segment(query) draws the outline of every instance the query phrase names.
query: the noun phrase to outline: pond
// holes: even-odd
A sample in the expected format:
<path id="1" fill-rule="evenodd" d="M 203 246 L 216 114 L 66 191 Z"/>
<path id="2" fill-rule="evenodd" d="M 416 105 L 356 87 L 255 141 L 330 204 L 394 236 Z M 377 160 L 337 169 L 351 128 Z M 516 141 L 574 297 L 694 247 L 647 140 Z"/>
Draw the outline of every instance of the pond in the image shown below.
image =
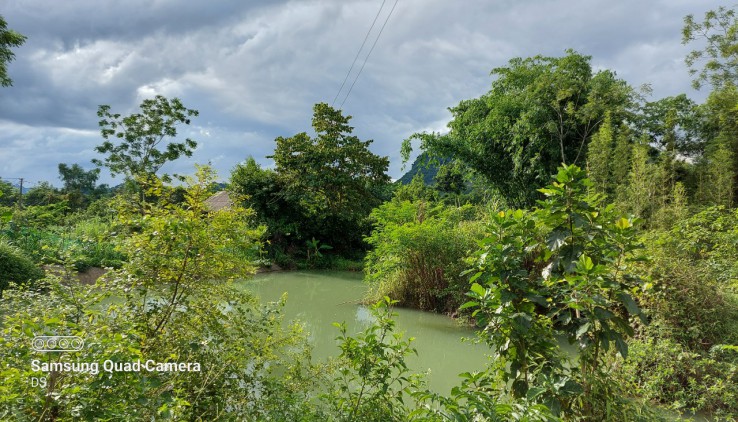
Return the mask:
<path id="1" fill-rule="evenodd" d="M 317 272 L 284 272 L 261 274 L 252 279 L 240 282 L 243 287 L 256 293 L 264 301 L 277 301 L 286 291 L 288 296 L 285 311 L 286 320 L 298 319 L 304 323 L 314 350 L 314 357 L 319 360 L 338 355 L 340 351 L 335 339 L 340 332 L 332 324 L 336 322 L 346 322 L 348 334 L 352 335 L 364 329 L 371 321 L 371 314 L 367 308 L 359 304 L 367 289 L 360 273 L 315 271 Z M 454 320 L 446 316 L 395 307 L 396 331 L 405 333 L 405 337 L 415 337 L 413 344 L 419 356 L 411 355 L 407 361 L 409 368 L 416 373 L 429 371 L 427 378 L 428 388 L 438 393 L 448 395 L 452 387 L 460 383 L 459 373 L 481 370 L 485 366 L 489 350 L 485 345 L 472 342 L 475 337 L 474 330 L 461 326 Z"/>

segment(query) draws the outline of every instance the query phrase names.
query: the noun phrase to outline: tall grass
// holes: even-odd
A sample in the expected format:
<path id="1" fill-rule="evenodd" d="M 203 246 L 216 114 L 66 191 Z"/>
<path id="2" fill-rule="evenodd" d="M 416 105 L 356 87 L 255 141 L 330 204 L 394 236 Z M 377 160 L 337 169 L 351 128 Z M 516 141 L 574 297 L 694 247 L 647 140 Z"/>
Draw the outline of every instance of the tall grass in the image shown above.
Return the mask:
<path id="1" fill-rule="evenodd" d="M 104 267 L 119 267 L 126 257 L 115 249 L 115 235 L 109 223 L 101 218 L 97 217 L 89 220 L 81 221 L 70 227 L 53 226 L 44 228 L 11 226 L 3 230 L 1 234 L 34 261 L 44 264 L 66 264 L 71 263 L 77 270 L 82 271 L 93 266 Z"/>

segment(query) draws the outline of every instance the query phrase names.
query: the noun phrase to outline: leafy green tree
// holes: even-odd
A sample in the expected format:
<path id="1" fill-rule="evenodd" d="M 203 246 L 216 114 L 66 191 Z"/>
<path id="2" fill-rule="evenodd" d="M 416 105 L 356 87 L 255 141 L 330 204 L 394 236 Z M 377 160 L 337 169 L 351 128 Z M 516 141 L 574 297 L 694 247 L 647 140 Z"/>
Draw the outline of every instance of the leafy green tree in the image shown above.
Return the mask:
<path id="1" fill-rule="evenodd" d="M 463 164 L 458 161 L 453 161 L 440 166 L 436 175 L 435 176 L 435 188 L 442 193 L 456 198 L 463 193 L 466 188 L 465 172 L 464 171 Z"/>
<path id="2" fill-rule="evenodd" d="M 613 185 L 612 176 L 612 171 L 613 159 L 612 161 L 614 142 L 613 131 L 611 119 L 608 113 L 598 131 L 592 138 L 587 155 L 587 167 L 589 176 L 593 183 L 595 189 L 599 192 L 605 194 L 609 193 Z"/>
<path id="3" fill-rule="evenodd" d="M 78 164 L 74 164 L 70 166 L 64 163 L 60 163 L 58 166 L 60 177 L 64 184 L 64 190 L 68 192 L 79 192 L 83 194 L 90 194 L 95 188 L 100 172 L 98 168 L 86 171 Z"/>
<path id="4" fill-rule="evenodd" d="M 24 205 L 27 206 L 48 205 L 57 203 L 63 201 L 64 199 L 57 189 L 52 186 L 49 182 L 41 182 L 24 194 Z"/>
<path id="5" fill-rule="evenodd" d="M 699 196 L 703 203 L 714 205 L 720 205 L 728 207 L 732 207 L 734 200 L 734 193 L 736 190 L 734 174 L 737 172 L 734 166 L 736 154 L 728 145 L 727 140 L 722 139 L 718 139 L 707 152 L 704 158 L 699 164 L 700 175 L 699 186 Z"/>
<path id="6" fill-rule="evenodd" d="M 726 204 L 733 203 L 738 196 L 738 142 L 738 89 L 735 85 L 727 84 L 721 88 L 711 92 L 702 108 L 704 118 L 703 135 L 706 139 L 705 151 L 699 164 L 698 173 L 699 183 L 703 186 L 701 198 L 712 204 Z M 720 193 L 712 189 L 713 183 L 717 186 Z"/>
<path id="7" fill-rule="evenodd" d="M 672 150 L 683 156 L 694 156 L 699 154 L 704 150 L 705 140 L 703 134 L 704 124 L 702 111 L 695 102 L 690 99 L 684 94 L 644 103 L 640 114 L 636 120 L 636 127 L 639 132 L 649 137 L 650 142 L 662 150 Z"/>
<path id="8" fill-rule="evenodd" d="M 706 82 L 719 89 L 727 85 L 738 85 L 738 30 L 738 20 L 735 9 L 721 6 L 716 10 L 711 10 L 705 13 L 704 19 L 700 22 L 696 21 L 693 15 L 689 15 L 684 18 L 684 26 L 682 30 L 682 43 L 687 44 L 699 41 L 704 42 L 703 48 L 694 50 L 688 54 L 685 60 L 690 69 L 690 74 L 694 76 L 693 85 L 697 90 Z"/>
<path id="9" fill-rule="evenodd" d="M 628 173 L 630 169 L 631 153 L 631 139 L 632 133 L 628 127 L 623 125 L 619 129 L 616 137 L 611 168 L 612 170 L 612 181 L 615 185 L 616 197 L 620 197 L 619 193 L 622 188 L 626 184 Z"/>
<path id="10" fill-rule="evenodd" d="M 554 182 L 540 191 L 548 197 L 533 211 L 518 210 L 500 213 L 493 217 L 489 237 L 483 240 L 477 253 L 470 295 L 473 299 L 463 307 L 473 308 L 479 325 L 484 328 L 482 335 L 500 361 L 498 367 L 508 391 L 516 397 L 531 397 L 531 389 L 536 402 L 546 404 L 555 414 L 585 420 L 621 420 L 611 415 L 627 403 L 607 380 L 605 354 L 612 348 L 624 358 L 628 355 L 627 339 L 635 334 L 629 317 L 642 315 L 632 295 L 644 288 L 644 282 L 633 273 L 633 263 L 641 258 L 633 221 L 616 216 L 613 206 L 604 206 L 602 194 L 591 193 L 592 183 L 577 166 L 563 166 L 559 171 Z M 557 331 L 579 346 L 578 371 L 567 366 L 555 339 Z"/>
<path id="11" fill-rule="evenodd" d="M 663 177 L 661 169 L 657 164 L 653 163 L 649 155 L 651 148 L 646 139 L 643 139 L 638 143 L 632 146 L 631 167 L 628 177 L 627 189 L 625 195 L 625 209 L 640 219 L 647 224 L 664 200 L 661 196 L 663 190 L 661 189 Z"/>
<path id="12" fill-rule="evenodd" d="M 341 252 L 364 248 L 362 236 L 368 229 L 366 219 L 373 208 L 382 202 L 386 185 L 390 179 L 386 173 L 389 163 L 388 158 L 377 156 L 368 149 L 372 141 L 362 141 L 351 133 L 353 129 L 348 123 L 351 118 L 325 104 L 315 104 L 312 124 L 317 136 L 312 138 L 304 132 L 288 138 L 280 137 L 276 139 L 276 149 L 271 157 L 275 162 L 275 170 L 262 170 L 252 159 L 234 170 L 232 181 L 237 192 L 251 197 L 247 201 L 267 216 L 286 211 L 287 220 L 282 222 L 280 232 L 291 235 L 291 239 L 286 241 L 286 247 L 303 249 L 304 243 L 314 239 Z"/>
<path id="13" fill-rule="evenodd" d="M 183 155 L 190 157 L 198 143 L 188 138 L 181 142 L 168 142 L 169 138 L 177 138 L 177 125 L 182 124 L 189 125 L 191 117 L 199 115 L 198 111 L 184 107 L 180 100 L 176 98 L 170 100 L 158 94 L 154 99 L 145 99 L 140 106 L 140 112 L 123 117 L 117 113 L 111 113 L 109 105 L 100 105 L 98 109 L 99 125 L 104 142 L 95 148 L 96 152 L 107 155 L 103 160 L 97 159 L 92 160 L 96 165 L 108 167 L 112 175 L 122 174 L 130 181 L 143 180 L 155 175 L 165 163 L 175 160 Z M 164 181 L 169 178 L 165 174 Z"/>
<path id="14" fill-rule="evenodd" d="M 290 202 L 290 197 L 285 194 L 284 182 L 273 169 L 264 169 L 250 156 L 245 162 L 237 165 L 231 172 L 230 185 L 230 190 L 241 198 L 244 205 L 254 210 L 256 218 L 268 227 L 268 235 L 273 246 L 282 246 L 288 243 L 288 238 L 298 233 L 299 227 L 303 217 L 302 211 L 297 204 Z"/>
<path id="15" fill-rule="evenodd" d="M 597 131 L 609 110 L 614 127 L 629 119 L 636 99 L 634 91 L 611 71 L 592 72 L 590 58 L 570 50 L 562 57 L 513 58 L 507 67 L 493 69 L 492 74 L 496 76 L 490 91 L 479 98 L 463 101 L 457 106 L 450 109 L 453 115 L 449 135 L 417 134 L 405 141 L 402 154 L 409 155 L 411 139 L 421 139 L 421 148 L 441 156 L 452 156 L 462 161 L 489 180 L 503 196 L 516 205 L 532 205 L 538 196 L 535 186 L 543 185 L 560 164 L 584 164 L 590 139 Z"/>
<path id="16" fill-rule="evenodd" d="M 7 23 L 1 15 L 0 18 L 0 86 L 8 86 L 12 85 L 12 80 L 7 73 L 7 64 L 14 59 L 15 55 L 11 48 L 20 46 L 25 42 L 26 37 L 12 30 L 7 28 Z"/>
<path id="17" fill-rule="evenodd" d="M 18 196 L 18 189 L 9 182 L 0 179 L 0 205 L 10 206 L 16 203 Z"/>
<path id="18" fill-rule="evenodd" d="M 434 202 L 438 201 L 438 192 L 424 182 L 424 178 L 422 173 L 418 172 L 411 179 L 410 183 L 397 187 L 393 194 L 393 200 L 398 201 L 425 201 Z"/>
<path id="19" fill-rule="evenodd" d="M 214 173 L 203 167 L 187 189 L 186 203 L 180 205 L 151 202 L 143 216 L 126 201 L 118 201 L 120 224 L 136 227 L 119 245 L 129 258 L 121 269 L 110 272 L 93 287 L 70 281 L 75 274 L 63 274 L 64 280 L 51 277 L 40 285 L 41 291 L 30 289 L 8 290 L 0 300 L 0 358 L 4 364 L 0 370 L 0 416 L 7 420 L 295 420 L 310 413 L 310 400 L 302 383 L 316 376 L 304 362 L 303 345 L 297 326 L 283 327 L 278 305 L 261 305 L 253 295 L 230 286 L 229 279 L 252 275 L 263 228 L 250 223 L 250 211 L 234 208 L 211 212 L 204 203 Z M 73 354 L 42 354 L 31 349 L 33 335 L 70 335 L 84 338 L 84 348 Z M 198 370 L 106 372 L 102 362 L 109 360 L 119 363 L 149 361 L 198 363 Z M 34 371 L 29 362 L 34 359 L 46 362 L 98 362 L 97 370 L 63 373 Z M 45 389 L 30 385 L 28 378 L 44 376 L 50 381 Z"/>
<path id="20" fill-rule="evenodd" d="M 74 164 L 70 166 L 61 162 L 58 166 L 60 177 L 64 184 L 63 190 L 67 196 L 70 206 L 74 209 L 79 209 L 85 207 L 94 197 L 97 192 L 96 185 L 100 172 L 99 168 L 86 171 L 78 164 Z"/>

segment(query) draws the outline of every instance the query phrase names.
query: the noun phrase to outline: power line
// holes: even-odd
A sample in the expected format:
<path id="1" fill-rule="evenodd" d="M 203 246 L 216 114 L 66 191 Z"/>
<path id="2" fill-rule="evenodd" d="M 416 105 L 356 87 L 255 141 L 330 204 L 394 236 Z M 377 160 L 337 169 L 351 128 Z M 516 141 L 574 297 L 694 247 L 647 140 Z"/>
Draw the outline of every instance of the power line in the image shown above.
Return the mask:
<path id="1" fill-rule="evenodd" d="M 350 68 L 347 73 L 338 91 L 331 104 L 331 108 L 334 105 L 336 100 L 340 94 L 344 87 L 347 80 L 350 75 L 359 56 L 364 47 L 367 40 L 385 4 L 386 0 L 383 1 L 369 29 L 352 63 Z"/>
<path id="2" fill-rule="evenodd" d="M 396 6 L 399 0 L 395 0 L 395 2 L 379 32 L 369 52 L 365 58 L 363 63 L 352 84 L 346 96 L 338 109 L 342 109 L 343 105 L 348 98 L 353 88 L 364 68 L 366 64 L 368 59 L 375 47 L 384 29 Z"/>

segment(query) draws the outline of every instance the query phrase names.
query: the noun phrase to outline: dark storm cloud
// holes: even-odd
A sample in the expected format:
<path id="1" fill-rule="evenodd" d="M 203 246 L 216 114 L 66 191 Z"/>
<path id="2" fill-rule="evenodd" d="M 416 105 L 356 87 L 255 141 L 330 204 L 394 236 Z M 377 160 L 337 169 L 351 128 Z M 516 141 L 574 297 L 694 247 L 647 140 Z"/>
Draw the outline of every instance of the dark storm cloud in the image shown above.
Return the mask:
<path id="1" fill-rule="evenodd" d="M 157 94 L 180 97 L 185 105 L 202 113 L 183 133 L 201 142 L 193 158 L 172 164 L 168 172 L 191 173 L 192 163 L 212 162 L 224 178 L 235 164 L 250 155 L 268 165 L 264 157 L 272 152 L 274 138 L 309 130 L 313 103 L 332 101 L 382 1 L 377 0 L 271 1 L 206 1 L 144 0 L 98 2 L 92 0 L 59 2 L 16 0 L 7 2 L 1 12 L 11 27 L 29 37 L 9 68 L 15 87 L 0 89 L 0 175 L 7 177 L 34 176 L 57 182 L 56 164 L 78 162 L 88 166 L 99 138 L 95 112 L 99 104 L 110 104 L 115 112 L 132 113 L 141 100 Z M 634 86 L 651 83 L 655 98 L 687 92 L 699 98 L 702 94 L 691 92 L 683 58 L 688 49 L 679 43 L 683 15 L 716 8 L 720 2 L 666 1 L 643 2 L 632 0 L 617 2 L 582 0 L 490 1 L 400 0 L 350 96 L 343 107 L 360 137 L 374 140 L 373 151 L 391 157 L 391 175 L 400 176 L 399 146 L 402 139 L 419 130 L 443 130 L 450 115 L 446 108 L 488 91 L 491 80 L 489 72 L 515 56 L 562 55 L 568 47 L 592 56 L 595 69 L 612 69 Z M 336 106 L 340 104 L 378 30 L 395 2 L 387 0 L 371 38 Z"/>

